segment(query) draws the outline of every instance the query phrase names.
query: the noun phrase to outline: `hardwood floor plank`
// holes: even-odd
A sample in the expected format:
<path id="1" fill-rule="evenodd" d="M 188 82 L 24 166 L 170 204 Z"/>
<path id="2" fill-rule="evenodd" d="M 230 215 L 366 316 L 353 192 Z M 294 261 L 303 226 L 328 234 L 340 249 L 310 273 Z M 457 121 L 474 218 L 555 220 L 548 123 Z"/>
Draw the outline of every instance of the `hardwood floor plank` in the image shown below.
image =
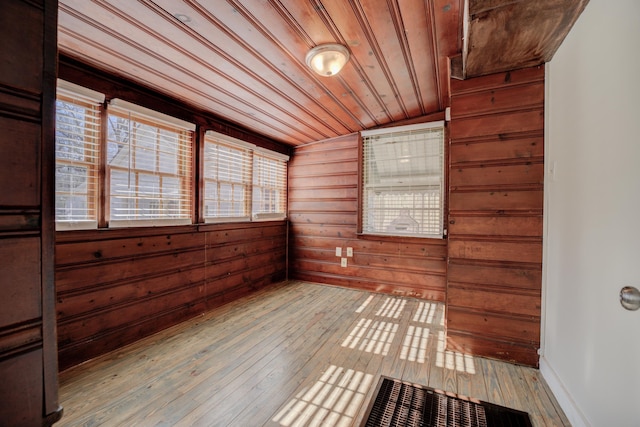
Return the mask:
<path id="1" fill-rule="evenodd" d="M 367 306 L 343 313 L 342 323 L 347 327 L 333 335 L 306 366 L 311 369 L 298 373 L 305 377 L 305 381 L 301 382 L 293 393 L 295 397 L 282 406 L 269 421 L 270 425 L 286 424 L 291 425 L 303 425 L 323 421 L 327 416 L 334 425 L 351 420 L 364 400 L 363 393 L 368 392 L 373 379 L 373 373 L 363 373 L 373 356 L 372 352 L 365 351 L 371 342 L 375 344 L 371 339 L 376 322 L 375 314 L 389 297 L 377 294 L 370 301 L 368 297 L 361 303 Z M 339 414 L 332 410 L 334 403 L 317 404 L 317 397 L 333 389 L 345 392 L 340 404 L 355 406 L 354 413 Z M 347 385 L 341 387 L 339 383 L 347 381 Z M 336 415 L 341 415 L 336 420 Z"/>
<path id="2" fill-rule="evenodd" d="M 153 392 L 163 393 L 164 385 L 171 385 L 173 378 L 165 379 L 172 373 L 193 372 L 195 360 L 204 363 L 217 360 L 215 356 L 219 354 L 225 357 L 226 353 L 240 338 L 254 327 L 262 325 L 261 317 L 272 312 L 272 305 L 276 302 L 267 300 L 255 306 L 254 310 L 228 311 L 219 318 L 205 319 L 174 335 L 166 335 L 174 331 L 168 330 L 162 333 L 163 337 L 157 340 L 142 340 L 134 350 L 130 365 L 123 368 L 135 375 L 133 384 L 138 385 L 133 399 L 122 396 L 122 389 L 130 387 L 132 378 L 116 374 L 122 367 L 118 360 L 106 360 L 106 373 L 116 372 L 109 376 L 110 384 L 101 383 L 101 395 L 94 395 L 84 401 L 83 405 L 99 405 L 101 400 L 111 401 L 110 405 L 98 411 L 94 410 L 87 421 L 94 423 L 113 422 L 125 418 L 129 412 L 128 408 L 140 399 L 147 398 L 151 406 L 157 405 L 153 398 Z M 305 296 L 294 291 L 292 296 L 299 299 L 304 296 L 303 301 L 311 301 L 318 296 L 313 290 Z M 217 328 L 220 333 L 210 338 L 209 327 Z M 198 383 L 197 377 L 186 383 L 192 387 Z M 278 302 L 277 306 L 287 302 L 287 297 L 282 302 Z M 139 408 L 132 412 L 134 415 Z M 176 380 L 175 384 L 182 384 Z M 231 333 L 225 333 L 228 329 Z"/>
<path id="3" fill-rule="evenodd" d="M 529 412 L 535 426 L 569 425 L 537 370 L 444 350 L 444 307 L 440 303 L 297 281 L 272 286 L 213 310 L 205 315 L 176 326 L 117 351 L 68 370 L 60 375 L 61 399 L 65 415 L 58 425 L 63 426 L 281 426 L 285 427 L 314 425 L 337 426 L 359 425 L 381 375 L 442 389 Z"/>
<path id="4" fill-rule="evenodd" d="M 500 379 L 496 367 L 496 361 L 492 361 L 488 359 L 478 358 L 479 364 L 484 374 L 485 384 L 487 392 L 487 397 L 486 401 L 492 403 L 503 406 L 505 406 L 504 399 L 500 385 Z"/>
<path id="5" fill-rule="evenodd" d="M 414 312 L 412 316 L 409 328 L 405 339 L 411 336 L 411 343 L 403 344 L 404 356 L 407 360 L 403 374 L 402 379 L 412 383 L 428 385 L 430 382 L 431 366 L 435 365 L 437 356 L 438 332 L 443 329 L 442 320 L 444 316 L 438 315 L 443 305 L 433 302 L 416 300 L 414 304 Z"/>
<path id="6" fill-rule="evenodd" d="M 545 381 L 538 370 L 524 368 L 520 367 L 529 389 L 530 396 L 536 396 L 531 403 L 538 409 L 541 417 L 547 425 L 553 426 L 564 425 L 570 425 L 568 420 L 560 408 L 555 398 L 551 393 Z"/>
<path id="7" fill-rule="evenodd" d="M 523 400 L 520 408 L 515 408 L 528 412 L 533 424 L 535 425 L 544 426 L 548 425 L 552 426 L 558 424 L 549 424 L 545 422 L 545 418 L 537 404 L 538 400 L 536 399 L 531 400 L 526 397 L 531 395 L 531 390 L 525 375 L 527 371 L 532 372 L 534 369 L 517 365 L 505 364 L 506 374 L 513 382 L 517 389 L 516 392 L 516 396 Z"/>
<path id="8" fill-rule="evenodd" d="M 298 324 L 288 322 L 293 328 L 284 344 L 272 349 L 267 353 L 265 348 L 261 353 L 266 353 L 261 362 L 249 368 L 236 382 L 237 387 L 229 400 L 231 404 L 225 406 L 224 411 L 216 410 L 215 421 L 223 424 L 230 423 L 246 406 L 247 400 L 252 401 L 273 399 L 273 390 L 277 391 L 277 396 L 282 396 L 280 388 L 281 383 L 296 372 L 311 349 L 316 348 L 324 343 L 334 330 L 339 321 L 340 313 L 348 309 L 350 300 L 340 299 L 340 305 L 333 304 L 328 300 L 318 299 L 320 308 L 316 310 L 306 309 L 304 314 L 300 315 Z M 219 402 L 209 401 L 189 416 L 190 420 L 185 419 L 184 425 L 205 425 L 211 422 L 209 414 L 201 408 L 211 408 L 219 406 Z M 273 327 L 287 327 L 285 323 Z"/>
<path id="9" fill-rule="evenodd" d="M 193 347 L 185 353 L 199 353 L 203 351 L 210 353 L 206 358 L 201 358 L 183 366 L 178 370 L 163 374 L 162 385 L 157 389 L 162 390 L 171 389 L 171 384 L 180 383 L 183 376 L 188 375 L 194 378 L 174 393 L 164 395 L 150 401 L 149 408 L 141 408 L 149 411 L 145 421 L 153 425 L 160 422 L 165 422 L 172 426 L 184 419 L 194 420 L 194 413 L 206 413 L 211 405 L 217 406 L 215 413 L 218 417 L 228 394 L 232 395 L 248 374 L 253 379 L 270 361 L 264 356 L 273 349 L 284 350 L 287 340 L 296 334 L 295 324 L 289 319 L 303 316 L 306 312 L 324 308 L 330 301 L 314 296 L 314 298 L 301 298 L 294 304 L 290 305 L 286 311 L 276 312 L 269 316 L 269 324 L 265 325 L 263 321 L 256 321 L 228 342 L 221 345 L 202 347 Z M 188 425 L 193 425 L 193 421 L 188 421 Z M 123 420 L 123 425 L 127 424 L 127 420 Z"/>
<path id="10" fill-rule="evenodd" d="M 519 387 L 518 381 L 515 377 L 515 372 L 509 367 L 514 366 L 507 363 L 498 363 L 497 361 L 491 365 L 495 367 L 496 377 L 497 375 L 502 397 L 503 405 L 518 410 L 527 410 L 528 405 L 526 395 L 522 392 L 526 391 Z"/>

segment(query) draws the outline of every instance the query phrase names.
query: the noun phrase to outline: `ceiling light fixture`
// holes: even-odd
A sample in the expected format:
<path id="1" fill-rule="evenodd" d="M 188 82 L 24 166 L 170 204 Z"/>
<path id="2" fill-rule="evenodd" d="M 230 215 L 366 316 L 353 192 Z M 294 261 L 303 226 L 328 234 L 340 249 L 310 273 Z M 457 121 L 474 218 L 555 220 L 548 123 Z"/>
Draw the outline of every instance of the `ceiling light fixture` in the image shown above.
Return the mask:
<path id="1" fill-rule="evenodd" d="M 306 62 L 309 67 L 318 74 L 322 76 L 332 76 L 338 73 L 347 62 L 350 56 L 349 52 L 345 46 L 338 44 L 323 44 L 315 47 L 308 52 L 306 56 Z"/>

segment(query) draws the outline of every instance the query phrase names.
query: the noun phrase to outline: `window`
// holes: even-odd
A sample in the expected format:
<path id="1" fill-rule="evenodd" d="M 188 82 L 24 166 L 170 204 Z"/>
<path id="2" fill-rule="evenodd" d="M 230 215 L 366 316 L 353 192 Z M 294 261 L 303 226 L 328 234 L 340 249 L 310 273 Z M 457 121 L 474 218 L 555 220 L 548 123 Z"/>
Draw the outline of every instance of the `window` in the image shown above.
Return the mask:
<path id="1" fill-rule="evenodd" d="M 233 220 L 268 219 L 283 219 L 286 215 L 286 164 L 288 156 L 268 152 L 243 141 L 213 132 L 207 132 L 205 137 L 203 174 L 204 178 L 204 218 L 206 222 L 216 222 Z"/>
<path id="2" fill-rule="evenodd" d="M 205 138 L 204 157 L 204 220 L 223 219 L 248 220 L 250 216 L 249 209 L 251 174 L 251 152 L 248 147 L 226 143 L 224 138 L 208 132 Z"/>
<path id="3" fill-rule="evenodd" d="M 95 228 L 97 224 L 99 143 L 101 130 L 100 121 L 101 104 L 105 101 L 103 95 L 67 82 L 59 81 L 56 104 L 55 157 L 55 212 L 58 229 L 75 228 Z"/>
<path id="4" fill-rule="evenodd" d="M 286 218 L 286 164 L 288 156 L 266 150 L 235 138 L 209 131 L 202 142 L 201 178 L 202 191 L 197 202 L 193 197 L 195 186 L 194 135 L 195 125 L 119 99 L 113 99 L 105 103 L 105 95 L 59 79 L 56 106 L 56 229 L 94 229 L 100 227 L 120 227 L 193 224 L 195 202 L 202 204 L 201 215 L 206 222 L 240 221 L 282 219 Z"/>
<path id="5" fill-rule="evenodd" d="M 120 100 L 113 100 L 110 105 L 108 117 L 107 142 L 107 179 L 109 186 L 109 209 L 110 225 L 115 226 L 135 225 L 140 221 L 149 221 L 153 224 L 191 224 L 192 200 L 192 125 Z"/>
<path id="6" fill-rule="evenodd" d="M 253 180 L 253 196 L 252 211 L 254 218 L 260 219 L 265 218 L 284 218 L 286 215 L 286 160 L 282 157 L 277 157 L 273 154 L 263 154 L 256 152 L 254 153 Z"/>
<path id="7" fill-rule="evenodd" d="M 363 148 L 361 231 L 365 234 L 394 235 L 443 238 L 444 168 L 444 122 L 412 125 L 362 132 Z"/>

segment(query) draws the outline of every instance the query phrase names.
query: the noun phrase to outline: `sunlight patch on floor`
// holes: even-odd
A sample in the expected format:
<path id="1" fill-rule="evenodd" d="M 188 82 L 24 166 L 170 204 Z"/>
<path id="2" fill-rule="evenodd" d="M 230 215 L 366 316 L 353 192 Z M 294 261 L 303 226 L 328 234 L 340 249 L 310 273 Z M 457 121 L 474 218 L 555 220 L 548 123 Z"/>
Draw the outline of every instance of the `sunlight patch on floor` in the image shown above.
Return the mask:
<path id="1" fill-rule="evenodd" d="M 376 312 L 376 316 L 387 317 L 397 319 L 399 318 L 407 302 L 405 299 L 386 298 L 381 308 Z"/>
<path id="2" fill-rule="evenodd" d="M 360 306 L 355 312 L 358 313 L 362 313 L 366 307 L 367 307 L 374 297 L 373 295 L 370 295 Z"/>
<path id="3" fill-rule="evenodd" d="M 376 321 L 362 318 L 340 346 L 352 349 L 356 349 L 370 353 L 386 356 L 398 330 L 399 325 L 395 323 L 380 321 Z"/>
<path id="4" fill-rule="evenodd" d="M 425 363 L 427 354 L 429 329 L 415 326 L 409 326 L 403 343 L 400 355 L 400 359 L 407 360 L 412 362 Z"/>
<path id="5" fill-rule="evenodd" d="M 412 321 L 415 322 L 429 324 L 433 324 L 434 319 L 438 305 L 437 303 L 419 302 L 418 307 L 413 317 Z"/>
<path id="6" fill-rule="evenodd" d="M 438 331 L 438 338 L 436 358 L 436 367 L 445 368 L 451 370 L 456 370 L 460 372 L 465 372 L 471 374 L 475 374 L 476 372 L 473 356 L 457 352 L 446 350 L 446 340 L 444 331 Z"/>
<path id="7" fill-rule="evenodd" d="M 373 375 L 351 369 L 330 365 L 320 378 L 310 388 L 306 388 L 299 393 L 276 414 L 273 421 L 287 427 L 306 426 L 334 426 L 339 427 L 352 425 L 353 420 L 373 382 Z"/>

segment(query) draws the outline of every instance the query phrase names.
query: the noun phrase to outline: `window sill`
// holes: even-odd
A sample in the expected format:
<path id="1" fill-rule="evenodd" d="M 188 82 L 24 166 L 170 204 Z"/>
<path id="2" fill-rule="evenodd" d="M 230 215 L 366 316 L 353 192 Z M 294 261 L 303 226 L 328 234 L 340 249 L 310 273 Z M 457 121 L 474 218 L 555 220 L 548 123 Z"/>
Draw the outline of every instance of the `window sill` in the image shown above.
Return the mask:
<path id="1" fill-rule="evenodd" d="M 423 242 L 426 240 L 431 241 L 435 243 L 446 242 L 446 236 L 442 237 L 434 236 L 424 236 L 402 235 L 375 234 L 369 233 L 357 233 L 356 235 L 358 239 L 366 240 L 379 241 L 408 241 Z"/>

